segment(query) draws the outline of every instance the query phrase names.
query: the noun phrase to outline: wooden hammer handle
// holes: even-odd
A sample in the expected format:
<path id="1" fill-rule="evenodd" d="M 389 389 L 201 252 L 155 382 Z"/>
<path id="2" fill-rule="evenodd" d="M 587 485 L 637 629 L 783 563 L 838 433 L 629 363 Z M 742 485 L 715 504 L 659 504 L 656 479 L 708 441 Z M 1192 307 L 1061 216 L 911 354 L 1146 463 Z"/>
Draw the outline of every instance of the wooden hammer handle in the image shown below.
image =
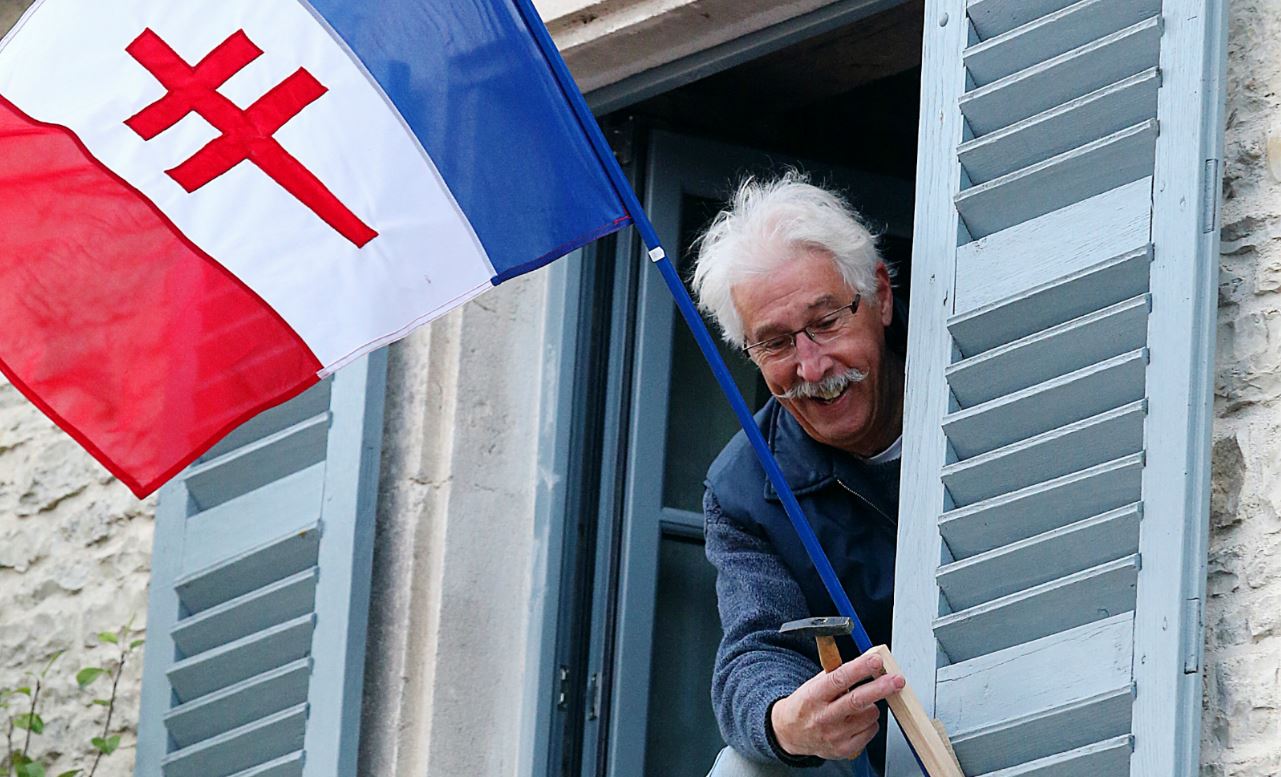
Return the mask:
<path id="1" fill-rule="evenodd" d="M 841 655 L 835 641 L 834 637 L 830 636 L 817 636 L 816 639 L 821 666 L 825 672 L 831 672 L 840 667 L 843 662 Z"/>

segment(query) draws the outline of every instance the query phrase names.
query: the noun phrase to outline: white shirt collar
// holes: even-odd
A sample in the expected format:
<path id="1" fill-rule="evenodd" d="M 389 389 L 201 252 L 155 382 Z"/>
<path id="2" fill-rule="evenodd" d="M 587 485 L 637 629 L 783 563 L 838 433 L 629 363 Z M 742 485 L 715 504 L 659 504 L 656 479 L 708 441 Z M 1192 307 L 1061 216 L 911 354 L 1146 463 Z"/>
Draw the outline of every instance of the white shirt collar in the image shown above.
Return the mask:
<path id="1" fill-rule="evenodd" d="M 865 460 L 868 464 L 878 465 L 885 464 L 901 458 L 902 440 L 901 434 L 890 446 L 883 451 Z"/>

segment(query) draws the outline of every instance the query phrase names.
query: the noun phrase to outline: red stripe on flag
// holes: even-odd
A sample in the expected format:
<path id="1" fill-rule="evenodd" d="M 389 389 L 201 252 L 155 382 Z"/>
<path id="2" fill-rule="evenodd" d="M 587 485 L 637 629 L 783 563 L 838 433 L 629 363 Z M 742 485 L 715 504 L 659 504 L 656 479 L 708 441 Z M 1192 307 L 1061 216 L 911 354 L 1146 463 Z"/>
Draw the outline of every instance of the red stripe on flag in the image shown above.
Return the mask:
<path id="1" fill-rule="evenodd" d="M 191 242 L 140 192 L 100 164 L 67 128 L 35 121 L 0 96 L 0 372 L 140 497 L 150 493 L 241 423 L 313 385 L 321 365 L 299 336 L 259 296 Z"/>

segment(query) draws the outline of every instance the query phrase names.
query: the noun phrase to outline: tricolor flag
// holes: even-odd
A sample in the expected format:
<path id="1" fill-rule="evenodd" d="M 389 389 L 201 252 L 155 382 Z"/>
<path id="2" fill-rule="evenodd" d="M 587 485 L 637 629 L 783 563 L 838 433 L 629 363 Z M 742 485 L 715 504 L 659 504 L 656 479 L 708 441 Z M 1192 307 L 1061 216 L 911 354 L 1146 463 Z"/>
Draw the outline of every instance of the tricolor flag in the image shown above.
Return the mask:
<path id="1" fill-rule="evenodd" d="M 153 490 L 240 423 L 304 390 L 318 379 L 507 279 L 540 266 L 630 222 L 622 200 L 534 37 L 523 0 L 38 0 L 0 45 L 0 368 L 18 388 L 140 496 Z"/>

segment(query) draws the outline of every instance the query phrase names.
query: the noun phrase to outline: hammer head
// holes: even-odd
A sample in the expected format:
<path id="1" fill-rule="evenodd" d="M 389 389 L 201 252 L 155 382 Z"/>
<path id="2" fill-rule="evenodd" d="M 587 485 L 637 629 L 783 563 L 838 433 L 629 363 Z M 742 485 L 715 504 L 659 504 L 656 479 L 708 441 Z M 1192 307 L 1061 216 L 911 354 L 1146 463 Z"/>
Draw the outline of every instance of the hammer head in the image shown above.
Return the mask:
<path id="1" fill-rule="evenodd" d="M 851 634 L 852 628 L 852 622 L 850 617 L 813 617 L 789 622 L 780 627 L 780 633 L 790 633 L 814 637 L 825 636 L 839 636 Z"/>

